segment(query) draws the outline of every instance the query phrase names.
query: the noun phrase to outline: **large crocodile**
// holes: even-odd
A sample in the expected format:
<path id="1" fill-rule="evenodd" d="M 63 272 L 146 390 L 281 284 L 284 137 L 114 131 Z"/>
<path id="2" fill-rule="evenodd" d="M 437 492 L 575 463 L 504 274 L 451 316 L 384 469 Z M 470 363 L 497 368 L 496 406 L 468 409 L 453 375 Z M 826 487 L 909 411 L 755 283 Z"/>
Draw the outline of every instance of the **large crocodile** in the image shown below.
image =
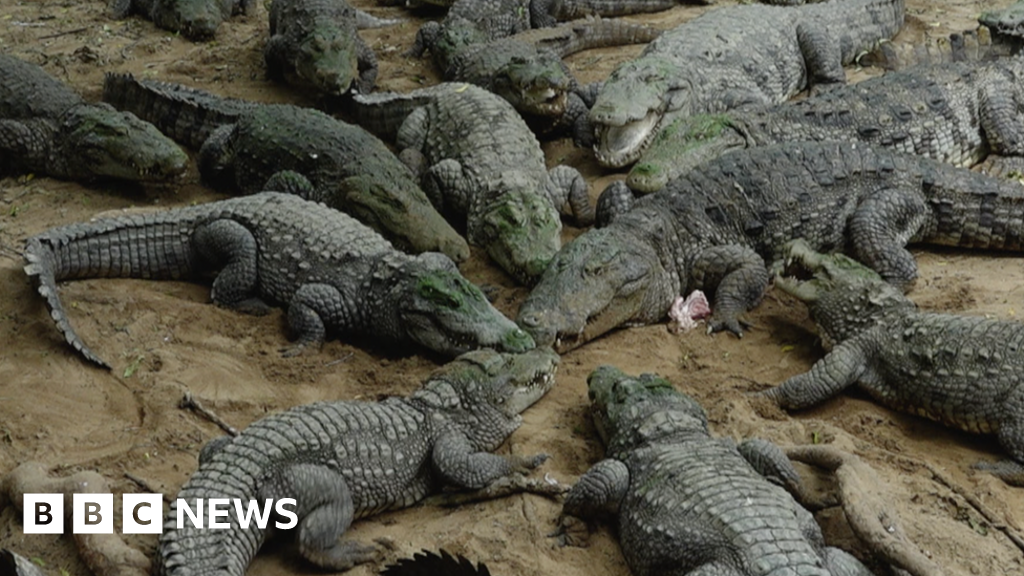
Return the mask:
<path id="1" fill-rule="evenodd" d="M 469 257 L 468 244 L 434 208 L 405 165 L 377 138 L 357 126 L 342 122 L 316 110 L 287 105 L 271 105 L 226 98 L 175 84 L 136 79 L 127 75 L 107 74 L 104 86 L 104 99 L 119 108 L 129 110 L 153 122 L 172 138 L 199 150 L 198 163 L 203 180 L 218 189 L 248 193 L 269 190 L 292 192 L 346 212 L 383 234 L 399 248 L 413 252 L 442 251 L 458 263 Z"/>
<path id="2" fill-rule="evenodd" d="M 504 478 L 514 477 L 540 465 L 547 456 L 504 456 L 490 453 L 521 425 L 521 413 L 552 388 L 558 357 L 548 349 L 518 355 L 501 354 L 488 350 L 469 352 L 439 369 L 408 397 L 394 397 L 378 402 L 336 401 L 301 406 L 256 421 L 238 436 L 213 441 L 200 452 L 199 467 L 182 488 L 166 516 L 171 527 L 161 534 L 157 556 L 157 573 L 166 576 L 198 576 L 202 574 L 242 576 L 269 532 L 253 525 L 244 530 L 230 513 L 230 529 L 201 531 L 189 523 L 175 529 L 176 514 L 183 501 L 192 508 L 212 498 L 238 498 L 245 502 L 295 498 L 294 512 L 298 517 L 296 533 L 300 555 L 314 564 L 336 572 L 375 559 L 375 547 L 342 538 L 353 520 L 412 505 L 444 485 L 479 489 Z"/>
<path id="3" fill-rule="evenodd" d="M 135 115 L 116 111 L 108 105 L 87 103 L 75 92 L 39 67 L 12 56 L 0 54 L 0 174 L 32 172 L 64 179 L 86 180 L 106 178 L 142 181 L 167 179 L 183 173 L 187 166 L 188 158 L 178 145 L 162 134 L 152 125 L 139 119 Z"/>
<path id="4" fill-rule="evenodd" d="M 263 313 L 270 302 L 286 305 L 289 328 L 297 340 L 288 355 L 320 345 L 328 333 L 356 333 L 397 345 L 417 344 L 450 356 L 475 348 L 490 346 L 516 352 L 535 347 L 531 338 L 490 305 L 480 290 L 462 276 L 448 257 L 434 252 L 411 256 L 396 250 L 378 234 L 340 211 L 288 194 L 265 192 L 249 196 L 144 215 L 123 216 L 53 228 L 26 240 L 25 270 L 38 287 L 67 342 L 95 364 L 107 366 L 76 334 L 59 299 L 56 281 L 66 279 L 104 277 L 167 279 L 200 278 L 216 274 L 211 293 L 213 303 L 246 312 Z"/>
<path id="5" fill-rule="evenodd" d="M 1024 344 L 1024 322 L 920 311 L 903 293 L 866 266 L 840 254 L 824 255 L 813 251 L 804 241 L 790 243 L 784 257 L 791 271 L 814 276 L 804 282 L 791 277 L 776 278 L 776 286 L 807 303 L 828 354 L 813 365 L 811 369 L 759 394 L 791 410 L 816 405 L 856 384 L 885 406 L 919 415 L 965 431 L 994 434 L 1014 461 L 982 465 L 1011 484 L 1024 486 L 1024 388 L 1019 350 Z"/>
<path id="6" fill-rule="evenodd" d="M 378 71 L 376 55 L 357 33 L 358 28 L 376 27 L 394 24 L 399 21 L 377 19 L 366 13 L 355 9 L 344 0 L 273 0 L 269 10 L 270 36 L 264 53 L 268 74 L 272 79 L 316 90 L 331 95 L 343 94 L 352 88 L 364 93 L 372 90 Z"/>
<path id="7" fill-rule="evenodd" d="M 611 366 L 601 366 L 587 378 L 596 427 L 606 445 L 606 457 L 584 474 L 565 498 L 564 514 L 587 518 L 610 512 L 617 524 L 621 550 L 634 576 L 674 575 L 759 576 L 774 574 L 814 576 L 871 576 L 871 572 L 847 552 L 825 545 L 823 535 L 810 512 L 800 506 L 786 490 L 770 481 L 762 474 L 781 470 L 798 479 L 795 470 L 778 447 L 765 441 L 749 440 L 738 446 L 730 440 L 711 437 L 705 411 L 694 399 L 674 389 L 669 381 L 649 373 L 634 378 Z"/>
<path id="8" fill-rule="evenodd" d="M 124 18 L 131 14 L 138 14 L 151 20 L 158 27 L 175 32 L 179 32 L 191 40 L 208 40 L 214 36 L 221 23 L 236 14 L 249 12 L 253 4 L 253 0 L 111 0 L 110 7 L 115 18 Z"/>
<path id="9" fill-rule="evenodd" d="M 681 118 L 662 130 L 628 175 L 627 183 L 633 190 L 652 192 L 698 165 L 731 150 L 782 142 L 811 141 L 858 141 L 890 148 L 899 152 L 917 154 L 959 166 L 972 166 L 990 155 L 1024 157 L 1024 79 L 1024 58 L 1003 58 L 987 62 L 965 61 L 913 67 L 842 87 L 797 102 L 752 107 L 715 114 Z"/>
<path id="10" fill-rule="evenodd" d="M 809 85 L 816 89 L 845 82 L 843 64 L 851 62 L 859 52 L 869 49 L 876 41 L 893 36 L 903 24 L 905 0 L 833 0 L 798 7 L 754 5 L 731 6 L 713 10 L 662 34 L 635 59 L 618 67 L 601 89 L 589 116 L 597 131 L 596 157 L 603 166 L 622 167 L 635 161 L 662 127 L 681 117 L 705 113 L 716 113 L 751 104 L 781 103 Z"/>
<path id="11" fill-rule="evenodd" d="M 511 36 L 485 42 L 476 42 L 457 50 L 448 59 L 448 68 L 442 72 L 446 81 L 467 82 L 483 87 L 509 101 L 520 113 L 535 132 L 544 135 L 554 135 L 568 131 L 579 144 L 592 144 L 593 132 L 587 117 L 594 89 L 581 87 L 562 58 L 580 51 L 595 48 L 649 42 L 661 33 L 657 29 L 616 19 L 589 18 L 551 27 L 527 30 Z M 452 24 L 445 29 L 444 35 L 457 33 L 456 25 Z"/>
<path id="12" fill-rule="evenodd" d="M 481 88 L 467 84 L 445 83 L 405 94 L 381 93 L 353 96 L 355 115 L 359 122 L 386 138 L 394 138 L 405 159 L 419 158 L 413 164 L 422 166 L 422 185 L 437 208 L 464 222 L 469 243 L 483 247 L 495 262 L 519 281 L 529 283 L 541 273 L 560 246 L 561 223 L 558 212 L 567 203 L 578 220 L 588 224 L 593 218 L 586 182 L 575 169 L 565 166 L 547 169 L 539 142 L 509 102 Z"/>
<path id="13" fill-rule="evenodd" d="M 665 189 L 639 199 L 633 209 L 616 217 L 608 226 L 585 232 L 560 251 L 520 309 L 518 322 L 542 345 L 560 341 L 559 349 L 568 349 L 621 325 L 660 322 L 677 296 L 701 288 L 714 304 L 709 329 L 742 333 L 741 313 L 757 304 L 769 279 L 765 261 L 775 261 L 787 240 L 805 236 L 815 249 L 848 251 L 881 273 L 887 280 L 908 288 L 916 276 L 916 262 L 905 246 L 907 242 L 1020 251 L 1024 240 L 1024 187 L 1013 181 L 995 178 L 932 160 L 856 143 L 786 143 L 728 153 L 671 182 Z"/>

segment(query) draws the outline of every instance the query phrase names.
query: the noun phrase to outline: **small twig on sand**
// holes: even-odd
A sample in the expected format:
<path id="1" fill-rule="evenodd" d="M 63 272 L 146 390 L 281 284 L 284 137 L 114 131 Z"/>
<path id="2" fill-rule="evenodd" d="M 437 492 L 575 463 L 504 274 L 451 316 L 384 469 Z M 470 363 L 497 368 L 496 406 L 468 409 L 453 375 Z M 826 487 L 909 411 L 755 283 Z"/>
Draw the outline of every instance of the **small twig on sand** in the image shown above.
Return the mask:
<path id="1" fill-rule="evenodd" d="M 878 488 L 879 480 L 873 469 L 856 456 L 827 445 L 808 445 L 785 448 L 785 452 L 790 459 L 821 467 L 833 473 L 839 486 L 843 510 L 854 533 L 873 551 L 889 563 L 908 572 L 914 576 L 939 576 L 943 574 L 942 570 L 923 554 L 908 538 L 899 523 L 892 505 L 886 502 L 884 495 Z"/>
<path id="2" fill-rule="evenodd" d="M 354 353 L 351 352 L 337 359 L 330 362 L 324 364 L 325 367 L 333 366 L 344 362 L 348 360 L 354 356 Z"/>
<path id="3" fill-rule="evenodd" d="M 41 36 L 36 39 L 39 40 L 52 39 L 55 38 L 87 31 L 90 28 L 86 27 L 85 27 L 75 29 L 52 34 Z"/>
<path id="4" fill-rule="evenodd" d="M 15 504 L 20 511 L 25 493 L 62 493 L 64 497 L 64 509 L 69 521 L 72 510 L 72 494 L 79 493 L 105 494 L 112 492 L 105 478 L 93 471 L 80 472 L 65 478 L 49 478 L 46 466 L 36 462 L 30 462 L 21 465 L 0 481 L 0 491 Z M 74 533 L 74 539 L 84 562 L 91 571 L 98 576 L 148 576 L 150 569 L 150 561 L 142 552 L 127 545 L 116 533 L 104 534 L 90 534 Z"/>
<path id="5" fill-rule="evenodd" d="M 178 406 L 181 409 L 188 409 L 196 413 L 211 422 L 217 425 L 230 435 L 235 437 L 239 434 L 238 430 L 229 424 L 224 420 L 201 404 L 197 399 L 195 399 L 190 391 L 186 391 Z"/>
<path id="6" fill-rule="evenodd" d="M 482 489 L 466 492 L 451 492 L 434 495 L 422 500 L 423 504 L 433 506 L 452 507 L 509 496 L 522 493 L 531 493 L 553 498 L 560 496 L 569 490 L 569 486 L 545 479 L 535 479 L 516 476 L 503 478 Z"/>
<path id="7" fill-rule="evenodd" d="M 124 477 L 133 482 L 141 488 L 149 493 L 158 493 L 162 495 L 164 500 L 171 503 L 174 499 L 172 498 L 161 490 L 156 489 L 147 481 L 128 472 L 124 472 Z"/>

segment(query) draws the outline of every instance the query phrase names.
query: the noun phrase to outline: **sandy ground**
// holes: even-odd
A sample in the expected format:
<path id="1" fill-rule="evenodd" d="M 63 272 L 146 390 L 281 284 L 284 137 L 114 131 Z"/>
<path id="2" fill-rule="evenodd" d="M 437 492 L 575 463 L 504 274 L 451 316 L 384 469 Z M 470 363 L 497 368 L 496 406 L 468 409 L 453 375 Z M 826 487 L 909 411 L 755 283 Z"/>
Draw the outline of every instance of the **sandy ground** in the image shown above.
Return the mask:
<path id="1" fill-rule="evenodd" d="M 90 367 L 64 344 L 22 271 L 21 240 L 52 226 L 90 218 L 99 212 L 130 207 L 177 206 L 223 198 L 200 185 L 193 167 L 183 185 L 170 187 L 86 186 L 43 178 L 0 179 L 0 475 L 29 460 L 40 460 L 65 473 L 89 468 L 108 476 L 116 493 L 150 491 L 127 478 L 129 474 L 172 497 L 195 467 L 199 446 L 221 433 L 217 427 L 176 406 L 187 390 L 239 429 L 270 412 L 318 399 L 372 399 L 409 392 L 435 365 L 433 360 L 398 350 L 369 349 L 356 339 L 329 342 L 320 352 L 282 360 L 277 351 L 285 342 L 282 312 L 257 319 L 210 306 L 207 285 L 123 280 L 76 281 L 62 287 L 62 297 L 82 338 L 115 367 L 109 372 Z M 995 440 L 947 430 L 916 417 L 890 412 L 854 391 L 800 414 L 758 413 L 743 395 L 807 369 L 822 354 L 803 306 L 774 290 L 751 315 L 758 327 L 741 340 L 725 335 L 671 334 L 661 325 L 619 331 L 564 356 L 555 390 L 525 414 L 525 424 L 502 450 L 523 454 L 545 452 L 553 456 L 541 471 L 569 483 L 601 457 L 602 450 L 586 411 L 585 376 L 599 364 L 613 363 L 630 372 L 657 371 L 705 404 L 716 434 L 739 439 L 758 435 L 786 444 L 828 441 L 859 454 L 877 470 L 911 538 L 951 574 L 1024 574 L 1024 558 L 1002 530 L 1024 533 L 1022 490 L 970 469 L 971 463 L 1002 457 Z M 103 72 L 116 71 L 198 86 L 223 95 L 267 101 L 309 104 L 299 93 L 266 82 L 261 48 L 268 34 L 266 5 L 223 26 L 212 44 L 194 44 L 137 19 L 110 20 L 101 2 L 0 0 L 0 50 L 28 59 L 75 87 L 88 99 L 99 99 Z M 358 539 L 391 538 L 397 550 L 388 557 L 441 547 L 487 563 L 494 575 L 544 574 L 605 576 L 629 574 L 611 529 L 599 525 L 586 548 L 558 548 L 549 537 L 561 507 L 556 502 L 533 495 L 452 509 L 421 506 L 357 522 L 350 534 Z M 921 277 L 913 296 L 923 308 L 1011 318 L 1024 311 L 1024 269 L 1018 259 L 992 254 L 918 249 Z M 405 25 L 363 33 L 382 59 L 381 88 L 407 89 L 436 80 L 428 62 L 402 57 L 420 22 L 412 17 Z M 41 560 L 53 573 L 86 574 L 69 536 L 25 536 L 13 506 L 0 508 L 0 544 Z M 982 6 L 1002 7 L 1011 1 L 908 0 L 909 24 L 899 41 L 971 27 Z M 462 269 L 470 279 L 498 288 L 497 306 L 512 316 L 526 293 L 477 253 Z M 249 575 L 316 574 L 287 544 L 273 544 L 256 558 Z M 640 50 L 640 46 L 578 54 L 571 63 L 584 81 L 597 80 Z M 547 145 L 549 163 L 568 162 L 586 173 L 595 196 L 611 178 L 584 152 L 561 140 Z M 861 556 L 867 555 L 836 508 L 818 514 L 828 540 Z M 634 18 L 668 28 L 698 14 L 706 8 L 679 7 L 663 14 Z M 988 523 L 966 499 L 932 477 L 931 466 L 995 515 L 995 524 Z M 129 542 L 152 555 L 156 538 L 135 536 Z M 368 7 L 377 15 L 409 17 L 402 9 Z M 359 576 L 375 573 L 377 565 L 352 570 Z M 850 71 L 854 80 L 870 71 Z M 579 232 L 567 227 L 566 239 Z"/>

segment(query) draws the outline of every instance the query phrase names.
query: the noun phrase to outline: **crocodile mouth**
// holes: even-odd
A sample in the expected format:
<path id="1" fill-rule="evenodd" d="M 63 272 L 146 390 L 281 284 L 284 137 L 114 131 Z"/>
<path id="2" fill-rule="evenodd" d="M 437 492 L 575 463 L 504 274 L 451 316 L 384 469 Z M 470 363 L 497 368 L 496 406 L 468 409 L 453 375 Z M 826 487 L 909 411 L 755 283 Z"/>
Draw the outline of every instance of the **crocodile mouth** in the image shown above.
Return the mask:
<path id="1" fill-rule="evenodd" d="M 660 127 L 663 117 L 662 112 L 653 110 L 641 119 L 629 122 L 620 126 L 602 125 L 597 128 L 598 141 L 594 148 L 597 160 L 603 166 L 614 168 L 620 168 L 628 165 L 636 161 L 652 142 Z"/>
<path id="2" fill-rule="evenodd" d="M 532 113 L 539 115 L 550 116 L 556 116 L 564 113 L 567 101 L 567 96 L 565 91 L 550 87 L 542 88 L 528 88 L 521 91 L 520 96 L 525 105 L 529 107 Z"/>
<path id="3" fill-rule="evenodd" d="M 597 338 L 627 323 L 621 319 L 619 314 L 612 314 L 609 306 L 605 306 L 599 311 L 588 316 L 584 323 L 575 333 L 568 331 L 559 331 L 556 335 L 553 347 L 558 354 L 563 354 Z"/>

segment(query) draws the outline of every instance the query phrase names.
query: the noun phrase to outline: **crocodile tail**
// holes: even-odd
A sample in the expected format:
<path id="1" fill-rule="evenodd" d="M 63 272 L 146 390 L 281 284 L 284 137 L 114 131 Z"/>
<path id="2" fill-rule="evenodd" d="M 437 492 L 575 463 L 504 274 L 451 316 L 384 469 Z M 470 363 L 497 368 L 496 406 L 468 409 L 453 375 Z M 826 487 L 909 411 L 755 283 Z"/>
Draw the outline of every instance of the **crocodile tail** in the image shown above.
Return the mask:
<path id="1" fill-rule="evenodd" d="M 930 207 L 931 221 L 926 226 L 926 241 L 936 244 L 966 248 L 1018 251 L 1024 250 L 1024 187 L 1015 179 L 994 177 L 949 166 L 935 174 L 935 179 L 926 178 L 924 189 L 926 198 Z"/>
<path id="2" fill-rule="evenodd" d="M 1014 55 L 1019 51 L 1019 43 L 1000 40 L 994 40 L 990 29 L 980 25 L 977 29 L 951 34 L 945 37 L 931 38 L 922 43 L 907 44 L 885 41 L 879 42 L 875 48 L 858 56 L 857 63 L 863 66 L 874 66 L 889 70 L 900 70 L 915 66 L 965 61 L 970 62 L 979 62 Z"/>
<path id="3" fill-rule="evenodd" d="M 381 572 L 381 576 L 432 576 L 443 574 L 450 576 L 490 576 L 489 569 L 481 562 L 475 567 L 471 561 L 460 555 L 454 556 L 442 549 L 439 554 L 425 550 L 421 552 L 414 554 L 412 558 L 403 558 L 385 567 Z"/>
<path id="4" fill-rule="evenodd" d="M 407 117 L 415 110 L 428 104 L 432 101 L 454 92 L 460 92 L 469 88 L 467 83 L 443 83 L 406 93 L 390 92 L 376 92 L 369 94 L 353 94 L 349 106 L 354 119 L 359 125 L 388 142 L 395 142 L 400 127 Z"/>
<path id="5" fill-rule="evenodd" d="M 161 214 L 145 216 L 126 216 L 55 228 L 27 239 L 24 254 L 26 262 L 24 270 L 45 300 L 53 320 L 70 345 L 95 364 L 107 368 L 111 367 L 84 344 L 71 325 L 58 294 L 57 281 L 71 278 L 126 277 L 147 278 L 178 278 L 191 274 L 192 255 L 189 230 L 193 227 L 169 219 Z"/>
<path id="6" fill-rule="evenodd" d="M 177 84 L 147 80 L 138 80 L 130 74 L 107 73 L 104 81 L 103 100 L 118 109 L 128 111 L 149 122 L 175 140 L 195 149 L 199 149 L 213 131 L 222 125 L 234 123 L 239 116 L 258 104 L 239 100 L 219 97 L 211 93 Z"/>
<path id="7" fill-rule="evenodd" d="M 513 37 L 522 39 L 532 43 L 536 48 L 550 50 L 563 58 L 581 51 L 596 48 L 648 43 L 655 40 L 663 31 L 647 25 L 633 23 L 620 19 L 611 19 L 590 17 L 563 24 L 553 28 L 544 28 L 527 31 Z"/>

